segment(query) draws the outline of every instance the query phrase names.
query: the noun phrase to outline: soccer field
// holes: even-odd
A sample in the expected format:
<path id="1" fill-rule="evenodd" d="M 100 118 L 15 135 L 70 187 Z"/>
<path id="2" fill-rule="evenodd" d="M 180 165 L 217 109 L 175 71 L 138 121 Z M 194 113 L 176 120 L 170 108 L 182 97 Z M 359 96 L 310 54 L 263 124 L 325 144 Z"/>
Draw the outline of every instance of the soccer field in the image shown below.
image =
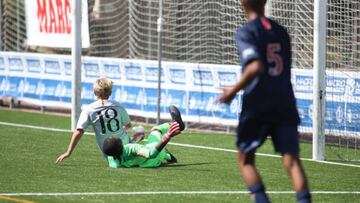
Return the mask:
<path id="1" fill-rule="evenodd" d="M 109 169 L 98 149 L 93 135 L 87 135 L 83 136 L 72 156 L 64 161 L 59 166 L 54 164 L 55 158 L 66 150 L 71 136 L 69 117 L 23 112 L 15 110 L 0 110 L 0 202 L 150 202 L 251 202 L 246 187 L 241 180 L 236 160 L 235 141 L 235 136 L 198 132 L 192 132 L 188 130 L 174 139 L 167 147 L 178 159 L 178 163 L 157 168 L 149 169 L 138 168 L 122 169 Z M 309 178 L 314 202 L 360 202 L 360 163 L 322 163 L 311 161 L 311 144 L 301 144 L 303 163 Z M 257 158 L 257 163 L 273 202 L 295 202 L 295 197 L 289 180 L 278 156 L 274 156 L 271 142 L 268 141 L 261 149 Z"/>

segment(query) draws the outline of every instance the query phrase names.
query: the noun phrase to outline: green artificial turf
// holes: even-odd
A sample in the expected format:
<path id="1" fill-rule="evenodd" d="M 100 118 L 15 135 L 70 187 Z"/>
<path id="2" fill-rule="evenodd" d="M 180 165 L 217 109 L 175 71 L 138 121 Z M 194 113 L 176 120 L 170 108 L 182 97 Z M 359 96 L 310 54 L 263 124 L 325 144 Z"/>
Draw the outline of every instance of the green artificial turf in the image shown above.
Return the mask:
<path id="1" fill-rule="evenodd" d="M 8 197 L 35 202 L 186 202 L 251 202 L 248 194 L 208 194 L 208 192 L 221 191 L 246 191 L 247 189 L 241 179 L 238 169 L 236 152 L 220 151 L 212 149 L 203 149 L 196 146 L 213 147 L 217 148 L 235 150 L 235 137 L 231 135 L 212 133 L 186 131 L 171 141 L 175 143 L 189 144 L 193 147 L 168 145 L 167 149 L 177 157 L 178 163 L 161 167 L 149 169 L 138 168 L 120 169 L 109 169 L 99 150 L 92 135 L 84 135 L 75 150 L 72 156 L 58 165 L 53 164 L 57 157 L 66 150 L 71 137 L 71 133 L 44 130 L 9 126 L 0 124 L 0 194 L 11 193 Z M 360 168 L 327 164 L 308 161 L 302 161 L 310 181 L 311 191 L 360 191 Z M 70 129 L 70 121 L 69 117 L 5 110 L 0 110 L 0 122 L 6 122 L 63 129 Z M 266 185 L 268 191 L 280 192 L 285 191 L 292 191 L 291 183 L 283 168 L 280 158 L 257 156 L 257 165 Z M 360 202 L 360 193 L 356 194 L 313 194 L 314 202 Z M 285 194 L 273 193 L 269 195 L 273 202 L 295 202 L 295 194 Z M 202 191 L 206 194 L 119 194 L 121 192 L 180 192 L 178 191 L 195 192 Z M 16 196 L 16 193 L 71 193 L 66 196 L 53 195 L 35 196 Z M 301 144 L 303 158 L 311 158 L 311 144 Z M 259 151 L 260 153 L 273 154 L 272 143 L 268 140 Z M 93 192 L 114 192 L 118 194 L 110 194 L 94 195 Z M 15 202 L 2 199 L 0 195 L 0 202 Z M 81 192 L 89 193 L 77 195 L 73 194 Z"/>

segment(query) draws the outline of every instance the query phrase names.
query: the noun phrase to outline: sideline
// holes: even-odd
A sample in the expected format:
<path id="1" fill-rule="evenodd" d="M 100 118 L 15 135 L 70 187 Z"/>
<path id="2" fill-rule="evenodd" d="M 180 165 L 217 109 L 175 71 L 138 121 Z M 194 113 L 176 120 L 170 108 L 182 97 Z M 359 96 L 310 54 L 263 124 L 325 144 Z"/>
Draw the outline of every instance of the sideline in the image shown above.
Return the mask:
<path id="1" fill-rule="evenodd" d="M 99 195 L 97 196 L 104 195 L 160 195 L 158 194 L 165 195 L 200 195 L 223 194 L 249 194 L 249 191 L 142 191 L 142 192 L 139 191 L 135 192 L 64 192 L 40 193 L 0 193 L 0 195 L 7 196 L 94 196 Z M 360 191 L 311 191 L 312 194 L 327 195 L 331 194 L 335 195 L 344 194 L 351 194 L 360 195 Z M 295 194 L 295 191 L 267 191 L 268 194 Z"/>

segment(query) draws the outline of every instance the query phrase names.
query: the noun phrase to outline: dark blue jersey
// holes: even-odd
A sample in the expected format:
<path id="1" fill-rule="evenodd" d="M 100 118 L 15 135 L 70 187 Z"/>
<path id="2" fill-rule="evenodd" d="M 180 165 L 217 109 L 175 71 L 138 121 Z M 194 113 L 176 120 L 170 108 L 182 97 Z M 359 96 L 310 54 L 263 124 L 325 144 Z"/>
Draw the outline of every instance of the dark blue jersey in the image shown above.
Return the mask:
<path id="1" fill-rule="evenodd" d="M 236 32 L 236 42 L 238 47 L 241 65 L 244 71 L 249 63 L 255 60 L 260 60 L 264 63 L 263 72 L 252 81 L 244 90 L 242 110 L 242 115 L 254 116 L 258 115 L 264 118 L 275 119 L 290 119 L 298 122 L 298 116 L 295 99 L 291 82 L 291 53 L 290 38 L 285 28 L 278 24 L 274 21 L 264 17 L 262 17 L 248 22 Z"/>

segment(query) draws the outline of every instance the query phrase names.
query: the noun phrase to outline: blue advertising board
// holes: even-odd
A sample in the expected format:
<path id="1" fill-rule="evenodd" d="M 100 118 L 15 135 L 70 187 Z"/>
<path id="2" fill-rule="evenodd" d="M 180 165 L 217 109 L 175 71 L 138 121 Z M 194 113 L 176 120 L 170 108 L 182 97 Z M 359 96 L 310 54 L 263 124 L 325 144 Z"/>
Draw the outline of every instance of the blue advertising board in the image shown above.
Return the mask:
<path id="1" fill-rule="evenodd" d="M 83 104 L 89 104 L 95 101 L 95 97 L 93 91 L 93 85 L 92 83 L 82 82 L 81 87 L 82 85 L 81 94 L 81 100 Z"/>
<path id="2" fill-rule="evenodd" d="M 5 61 L 4 57 L 0 55 L 0 71 L 5 71 L 6 68 Z"/>
<path id="3" fill-rule="evenodd" d="M 121 101 L 122 105 L 126 108 L 138 110 L 142 110 L 142 105 L 144 101 L 144 97 L 143 88 L 139 87 L 125 86 L 123 86 L 122 99 Z"/>
<path id="4" fill-rule="evenodd" d="M 5 91 L 5 95 L 8 96 L 15 97 L 15 98 L 19 97 L 23 97 L 23 91 L 25 78 L 23 77 L 9 76 L 11 77 L 7 77 L 8 87 Z"/>
<path id="5" fill-rule="evenodd" d="M 50 74 L 56 75 L 60 75 L 61 73 L 61 68 L 59 60 L 55 59 L 45 59 L 44 62 L 45 69 L 45 73 Z"/>
<path id="6" fill-rule="evenodd" d="M 5 96 L 6 87 L 7 83 L 7 79 L 6 76 L 2 75 L 0 75 L 0 97 L 3 96 Z"/>
<path id="7" fill-rule="evenodd" d="M 156 88 L 144 88 L 144 94 L 141 99 L 143 102 L 143 110 L 147 112 L 157 112 L 158 94 L 158 89 Z M 161 102 L 161 112 L 166 112 L 167 110 L 164 104 L 164 102 Z M 163 98 L 164 99 L 166 92 L 163 88 L 161 91 L 161 98 Z M 164 101 L 163 99 L 162 101 Z"/>
<path id="8" fill-rule="evenodd" d="M 236 81 L 238 80 L 237 73 L 234 71 L 217 71 L 218 78 L 219 82 L 219 86 L 221 87 L 225 87 L 234 85 L 234 81 Z"/>
<path id="9" fill-rule="evenodd" d="M 297 106 L 299 114 L 300 119 L 301 121 L 300 126 L 305 127 L 311 127 L 312 125 L 312 100 L 308 99 L 297 99 Z"/>
<path id="10" fill-rule="evenodd" d="M 360 78 L 358 78 L 354 80 L 354 82 L 353 87 L 354 85 L 353 92 L 353 96 L 358 97 L 360 97 Z"/>
<path id="11" fill-rule="evenodd" d="M 27 58 L 26 61 L 26 66 L 29 73 L 40 73 L 42 72 L 42 68 L 40 59 L 34 58 Z"/>
<path id="12" fill-rule="evenodd" d="M 162 115 L 167 115 L 167 106 L 172 105 L 178 106 L 183 115 L 185 120 L 190 119 L 194 122 L 207 122 L 217 124 L 224 121 L 236 126 L 241 106 L 241 92 L 237 95 L 230 105 L 216 104 L 215 101 L 221 91 L 215 88 L 232 86 L 238 80 L 240 72 L 239 66 L 234 66 L 203 64 L 193 64 L 170 62 L 165 62 L 161 70 L 161 109 Z M 29 99 L 45 105 L 49 102 L 64 106 L 69 106 L 72 97 L 71 84 L 71 77 L 72 73 L 70 56 L 59 56 L 53 55 L 0 52 L 0 96 L 9 96 L 19 99 Z M 96 100 L 93 91 L 93 81 L 100 76 L 106 76 L 114 81 L 113 92 L 111 98 L 121 102 L 124 107 L 138 116 L 146 115 L 156 119 L 157 101 L 157 68 L 154 61 L 86 57 L 82 65 L 83 70 L 81 99 L 83 104 L 88 104 Z M 360 136 L 360 73 L 350 71 L 340 72 L 334 72 L 326 76 L 326 100 L 325 127 L 328 132 L 351 133 Z M 312 129 L 312 102 L 313 81 L 312 70 L 304 69 L 294 69 L 292 80 L 297 102 L 297 106 L 301 120 L 300 129 Z"/>
<path id="13" fill-rule="evenodd" d="M 41 95 L 41 99 L 49 101 L 61 101 L 60 94 L 61 94 L 62 86 L 62 81 L 60 80 L 45 79 L 40 82 L 42 83 L 44 90 L 43 88 L 43 92 Z"/>
<path id="14" fill-rule="evenodd" d="M 8 56 L 8 70 L 14 72 L 22 72 L 24 71 L 24 67 L 23 62 L 21 57 L 17 56 Z"/>
<path id="15" fill-rule="evenodd" d="M 98 63 L 94 62 L 84 62 L 83 64 L 83 68 L 85 77 L 90 78 L 98 78 L 100 75 L 100 68 Z"/>
<path id="16" fill-rule="evenodd" d="M 63 61 L 64 71 L 65 69 L 65 75 L 67 76 L 71 76 L 72 74 L 72 64 L 70 60 L 67 60 Z"/>
<path id="17" fill-rule="evenodd" d="M 143 73 L 141 67 L 136 65 L 126 65 L 125 68 L 125 76 L 126 80 L 133 81 L 143 81 Z"/>
<path id="18" fill-rule="evenodd" d="M 194 116 L 204 116 L 213 117 L 213 108 L 212 108 L 215 102 L 215 100 L 218 94 L 217 93 L 213 93 L 196 91 L 189 91 L 189 105 L 188 109 L 189 115 Z"/>
<path id="19" fill-rule="evenodd" d="M 72 93 L 72 86 L 70 81 L 63 81 L 62 91 L 61 94 L 61 98 L 60 98 L 62 102 L 69 103 L 71 103 Z"/>
<path id="20" fill-rule="evenodd" d="M 213 86 L 214 84 L 214 79 L 211 70 L 194 69 L 192 70 L 193 76 L 193 84 L 196 86 Z"/>
<path id="21" fill-rule="evenodd" d="M 168 78 L 172 84 L 185 85 L 186 85 L 187 78 L 186 75 L 186 70 L 184 69 L 173 68 L 169 68 L 169 78 Z"/>
<path id="22" fill-rule="evenodd" d="M 360 130 L 360 108 L 359 103 L 348 103 L 346 104 L 345 115 L 345 128 L 347 131 L 354 132 L 359 132 Z"/>
<path id="23" fill-rule="evenodd" d="M 148 82 L 157 83 L 158 79 L 158 68 L 156 67 L 146 67 L 145 70 L 146 71 L 145 74 L 145 81 Z M 164 81 L 164 72 L 163 67 L 160 72 L 161 76 L 161 83 L 164 83 L 165 79 Z"/>
<path id="24" fill-rule="evenodd" d="M 187 99 L 187 95 L 185 90 L 176 90 L 168 89 L 166 95 L 165 99 L 167 105 L 174 105 L 178 107 L 181 112 L 186 112 L 188 100 Z"/>
<path id="25" fill-rule="evenodd" d="M 41 80 L 38 78 L 26 78 L 25 83 L 24 91 L 23 93 L 23 97 L 27 98 L 36 99 L 40 99 L 40 92 L 39 90 L 41 86 Z"/>
<path id="26" fill-rule="evenodd" d="M 120 80 L 121 78 L 121 69 L 119 64 L 115 64 L 105 63 L 103 64 L 104 76 L 111 79 Z"/>

